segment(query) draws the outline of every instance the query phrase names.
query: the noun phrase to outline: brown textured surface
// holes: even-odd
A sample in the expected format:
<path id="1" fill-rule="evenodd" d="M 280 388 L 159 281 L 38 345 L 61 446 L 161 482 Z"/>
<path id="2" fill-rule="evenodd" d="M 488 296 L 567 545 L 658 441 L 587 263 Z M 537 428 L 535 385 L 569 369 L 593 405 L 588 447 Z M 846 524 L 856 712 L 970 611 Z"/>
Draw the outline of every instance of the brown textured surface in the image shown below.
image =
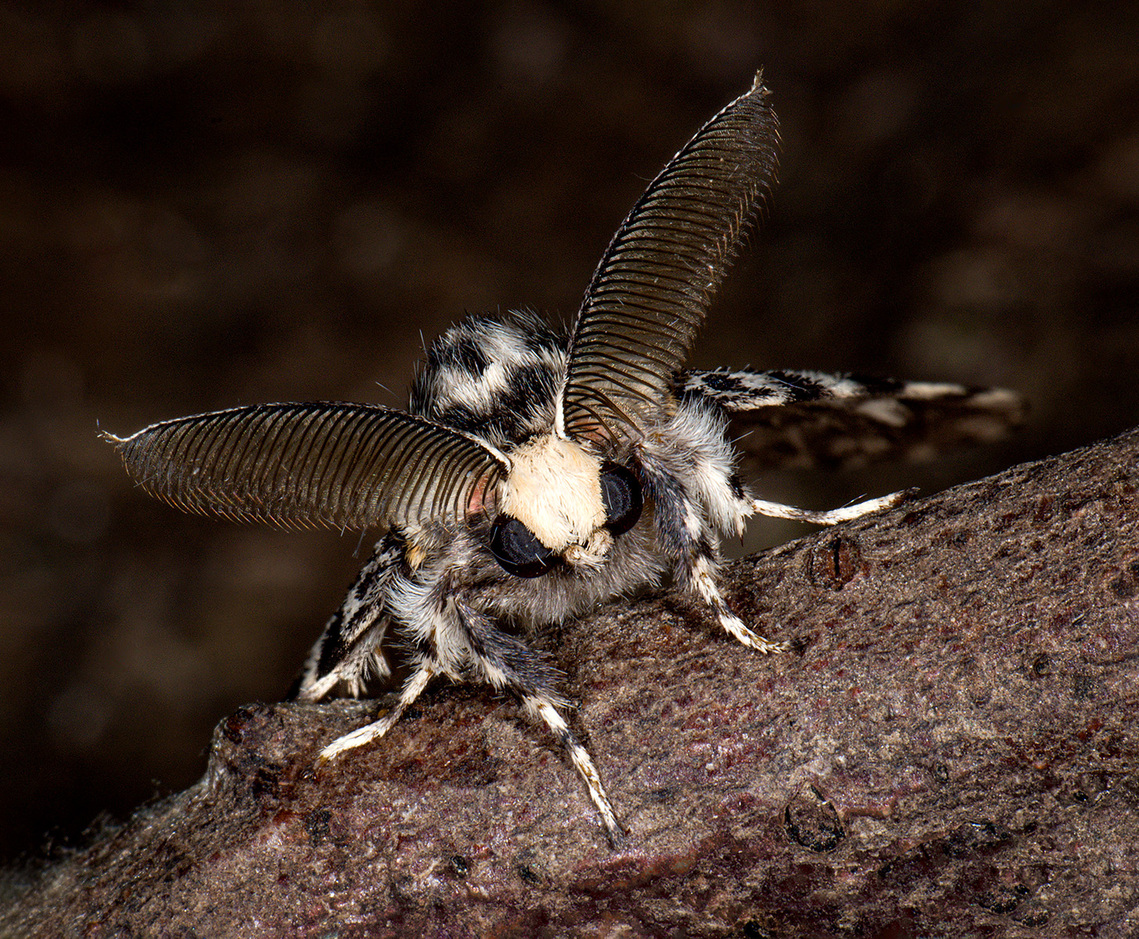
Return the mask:
<path id="1" fill-rule="evenodd" d="M 1007 472 L 796 543 L 734 567 L 732 598 L 749 621 L 796 640 L 797 652 L 764 659 L 716 634 L 674 595 L 651 598 L 566 627 L 559 645 L 595 754 L 631 839 L 627 851 L 609 851 L 573 772 L 504 704 L 482 690 L 437 689 L 381 743 L 315 775 L 309 768 L 320 745 L 372 712 L 366 705 L 249 706 L 223 720 L 215 734 L 207 782 L 147 811 L 57 867 L 0 922 L 3 935 L 596 936 L 1128 936 L 1139 928 L 1137 734 L 1133 721 L 1139 690 L 1139 437 L 1139 430 L 1116 440 Z"/>
<path id="2" fill-rule="evenodd" d="M 1132 0 L 826 2 L 815 0 L 711 0 L 677 3 L 517 0 L 286 3 L 279 0 L 124 3 L 119 0 L 0 0 L 0 752 L 0 860 L 73 839 L 104 810 L 117 819 L 156 794 L 181 790 L 203 773 L 211 727 L 249 700 L 279 700 L 369 550 L 355 538 L 271 532 L 182 516 L 138 492 L 97 430 L 128 433 L 156 420 L 245 403 L 337 399 L 399 405 L 424 340 L 467 313 L 523 306 L 568 317 L 621 218 L 668 157 L 763 67 L 784 132 L 780 177 L 767 218 L 716 302 L 693 364 L 828 369 L 1012 387 L 1031 401 L 1030 425 L 1009 444 L 918 467 L 878 466 L 860 476 L 765 475 L 758 495 L 819 509 L 915 484 L 927 493 L 1139 425 L 1139 5 Z M 752 529 L 768 545 L 803 532 L 758 520 Z"/>

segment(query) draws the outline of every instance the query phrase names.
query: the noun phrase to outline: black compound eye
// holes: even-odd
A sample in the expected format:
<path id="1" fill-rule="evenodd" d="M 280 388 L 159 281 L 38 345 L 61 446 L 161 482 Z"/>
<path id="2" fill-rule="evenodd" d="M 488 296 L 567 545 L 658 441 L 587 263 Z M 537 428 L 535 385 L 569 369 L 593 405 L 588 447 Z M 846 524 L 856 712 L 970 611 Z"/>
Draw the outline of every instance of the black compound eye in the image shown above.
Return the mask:
<path id="1" fill-rule="evenodd" d="M 542 544 L 524 524 L 512 516 L 502 515 L 495 521 L 491 534 L 489 545 L 491 552 L 505 571 L 519 577 L 532 578 L 547 573 L 557 562 L 560 556 Z"/>
<path id="2" fill-rule="evenodd" d="M 606 509 L 606 527 L 613 535 L 620 535 L 632 528 L 639 518 L 643 507 L 643 500 L 641 486 L 629 469 L 616 463 L 608 462 L 602 465 L 600 479 L 602 495 Z"/>

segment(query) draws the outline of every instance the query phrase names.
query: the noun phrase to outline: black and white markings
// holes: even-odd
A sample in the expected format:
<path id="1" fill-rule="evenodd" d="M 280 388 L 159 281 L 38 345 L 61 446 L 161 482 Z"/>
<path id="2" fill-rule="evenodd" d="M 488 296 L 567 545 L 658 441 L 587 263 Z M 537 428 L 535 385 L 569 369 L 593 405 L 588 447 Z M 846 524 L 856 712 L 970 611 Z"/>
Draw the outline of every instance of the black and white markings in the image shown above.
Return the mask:
<path id="1" fill-rule="evenodd" d="M 833 511 L 813 512 L 758 499 L 739 481 L 737 437 L 749 453 L 835 462 L 861 451 L 849 441 L 868 436 L 864 457 L 916 445 L 943 423 L 955 426 L 940 442 L 983 440 L 1017 421 L 1021 404 L 1014 394 L 949 385 L 872 381 L 813 372 L 683 371 L 710 303 L 774 179 L 778 124 L 759 78 L 750 90 L 711 119 L 654 180 L 620 227 L 593 277 L 568 336 L 529 313 L 471 320 L 454 327 L 432 344 L 405 411 L 359 404 L 260 405 L 158 423 L 126 438 L 109 437 L 142 487 L 182 508 L 245 520 L 378 531 L 381 539 L 307 660 L 290 697 L 312 703 L 335 693 L 360 696 L 373 679 L 391 679 L 396 661 L 407 676 L 384 717 L 326 744 L 319 757 L 325 764 L 384 736 L 435 678 L 482 683 L 516 694 L 524 712 L 555 735 L 585 786 L 603 828 L 614 846 L 625 836 L 594 761 L 567 723 L 558 670 L 528 637 L 606 602 L 666 579 L 698 598 L 730 637 L 763 653 L 781 652 L 786 641 L 761 635 L 732 611 L 717 585 L 721 540 L 739 536 L 754 513 L 834 524 L 891 506 L 896 493 Z"/>

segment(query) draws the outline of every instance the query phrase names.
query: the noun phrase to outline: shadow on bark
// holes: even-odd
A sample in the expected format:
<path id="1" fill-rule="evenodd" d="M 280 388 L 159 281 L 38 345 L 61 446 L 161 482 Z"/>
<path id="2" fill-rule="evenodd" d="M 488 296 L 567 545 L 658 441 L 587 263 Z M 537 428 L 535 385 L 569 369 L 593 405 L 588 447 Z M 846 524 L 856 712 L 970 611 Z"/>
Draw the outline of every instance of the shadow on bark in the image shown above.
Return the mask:
<path id="1" fill-rule="evenodd" d="M 1011 470 L 791 544 L 730 568 L 730 597 L 744 618 L 773 638 L 793 637 L 797 651 L 768 659 L 735 644 L 674 593 L 616 605 L 565 627 L 554 650 L 582 707 L 576 713 L 630 838 L 626 850 L 610 851 L 575 775 L 548 738 L 521 720 L 514 704 L 480 688 L 438 687 L 380 743 L 318 772 L 311 767 L 322 744 L 374 715 L 381 704 L 250 705 L 217 726 L 206 778 L 39 873 L 0 917 L 3 936 L 445 936 L 632 935 L 739 936 L 1128 934 L 1139 883 L 1134 847 L 1139 841 L 1139 735 L 1135 730 L 1139 594 L 1138 431 L 1092 447 Z"/>

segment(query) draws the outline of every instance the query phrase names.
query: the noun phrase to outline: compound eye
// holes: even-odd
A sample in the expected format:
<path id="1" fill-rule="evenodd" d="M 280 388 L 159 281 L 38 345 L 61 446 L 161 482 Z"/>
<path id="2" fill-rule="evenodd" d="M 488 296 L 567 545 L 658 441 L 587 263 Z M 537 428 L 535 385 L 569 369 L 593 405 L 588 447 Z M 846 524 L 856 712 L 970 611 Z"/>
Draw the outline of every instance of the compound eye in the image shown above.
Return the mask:
<path id="1" fill-rule="evenodd" d="M 639 518 L 643 507 L 643 500 L 641 486 L 629 469 L 616 463 L 608 462 L 602 465 L 600 479 L 602 495 L 606 510 L 606 528 L 614 535 L 620 535 L 632 528 Z"/>
<path id="2" fill-rule="evenodd" d="M 491 552 L 505 571 L 519 577 L 532 578 L 546 573 L 559 561 L 559 555 L 542 544 L 524 524 L 514 517 L 502 515 L 495 521 L 491 534 L 489 545 Z"/>

